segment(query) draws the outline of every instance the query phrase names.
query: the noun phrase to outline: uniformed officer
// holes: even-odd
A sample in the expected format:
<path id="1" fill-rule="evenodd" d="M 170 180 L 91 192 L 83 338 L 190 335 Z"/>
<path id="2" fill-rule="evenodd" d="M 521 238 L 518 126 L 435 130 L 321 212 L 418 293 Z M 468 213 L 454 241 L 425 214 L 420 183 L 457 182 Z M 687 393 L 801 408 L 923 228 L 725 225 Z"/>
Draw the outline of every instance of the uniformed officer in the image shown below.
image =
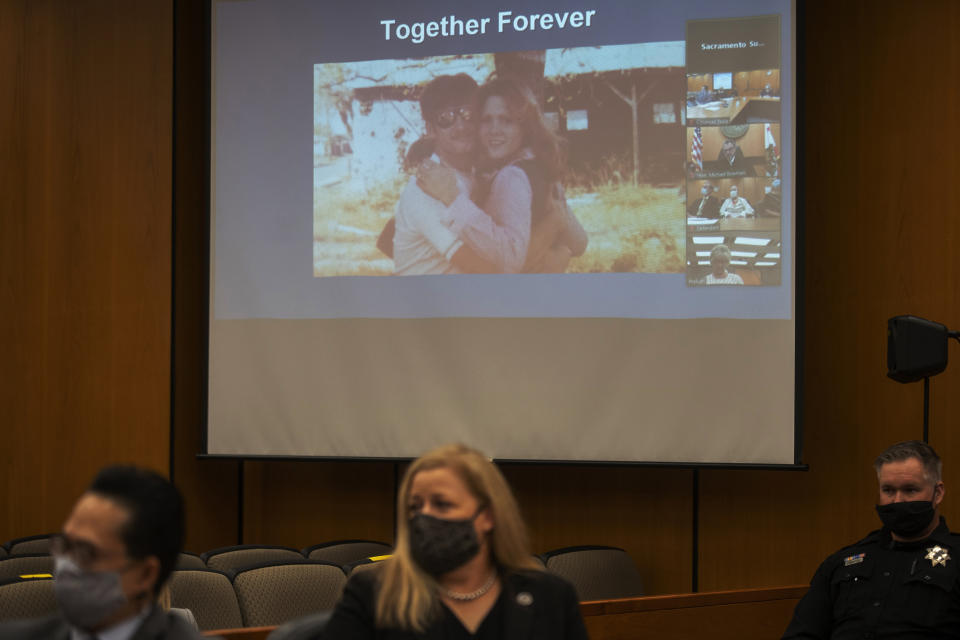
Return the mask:
<path id="1" fill-rule="evenodd" d="M 863 639 L 960 638 L 960 587 L 957 564 L 960 553 L 960 535 L 951 534 L 938 510 L 945 492 L 941 476 L 941 459 L 931 447 L 919 441 L 908 441 L 893 445 L 879 455 L 874 464 L 879 484 L 878 514 L 884 526 L 853 545 L 842 549 L 825 560 L 813 577 L 809 591 L 798 604 L 783 639 Z"/>

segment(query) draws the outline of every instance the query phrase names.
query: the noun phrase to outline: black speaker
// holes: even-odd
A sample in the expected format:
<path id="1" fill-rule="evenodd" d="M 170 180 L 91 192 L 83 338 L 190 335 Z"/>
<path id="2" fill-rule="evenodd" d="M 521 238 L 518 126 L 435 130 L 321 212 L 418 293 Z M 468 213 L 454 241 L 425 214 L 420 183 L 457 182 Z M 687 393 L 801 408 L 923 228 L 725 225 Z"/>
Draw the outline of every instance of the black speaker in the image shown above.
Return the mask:
<path id="1" fill-rule="evenodd" d="M 888 321 L 888 346 L 887 355 L 888 377 L 902 383 L 912 382 L 941 373 L 946 368 L 948 359 L 948 331 L 945 325 L 924 319 L 908 315 L 892 317 Z"/>

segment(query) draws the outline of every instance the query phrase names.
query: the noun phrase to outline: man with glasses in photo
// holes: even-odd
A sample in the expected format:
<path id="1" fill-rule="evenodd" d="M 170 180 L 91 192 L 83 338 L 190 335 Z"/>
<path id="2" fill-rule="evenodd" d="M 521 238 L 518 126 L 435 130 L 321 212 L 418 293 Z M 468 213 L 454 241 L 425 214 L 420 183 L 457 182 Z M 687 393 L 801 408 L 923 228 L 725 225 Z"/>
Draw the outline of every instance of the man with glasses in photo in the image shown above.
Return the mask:
<path id="1" fill-rule="evenodd" d="M 417 275 L 498 271 L 495 267 L 484 260 L 468 246 L 443 222 L 446 206 L 440 201 L 426 194 L 417 184 L 416 177 L 412 177 L 403 190 L 396 209 L 396 226 L 393 242 L 393 254 L 396 275 Z M 458 189 L 469 196 L 473 185 L 472 175 L 477 132 L 477 123 L 472 104 L 478 85 L 469 75 L 462 74 L 438 76 L 426 85 L 420 96 L 421 113 L 424 120 L 427 135 L 434 145 L 431 160 L 455 170 Z"/>
<path id="2" fill-rule="evenodd" d="M 200 638 L 199 632 L 184 617 L 159 609 L 156 598 L 176 564 L 184 536 L 184 517 L 182 499 L 177 489 L 158 473 L 129 466 L 112 466 L 102 470 L 77 502 L 59 534 L 52 541 L 51 552 L 54 558 L 54 587 L 59 613 L 51 617 L 0 624 L 0 639 L 9 640 L 191 640 Z"/>

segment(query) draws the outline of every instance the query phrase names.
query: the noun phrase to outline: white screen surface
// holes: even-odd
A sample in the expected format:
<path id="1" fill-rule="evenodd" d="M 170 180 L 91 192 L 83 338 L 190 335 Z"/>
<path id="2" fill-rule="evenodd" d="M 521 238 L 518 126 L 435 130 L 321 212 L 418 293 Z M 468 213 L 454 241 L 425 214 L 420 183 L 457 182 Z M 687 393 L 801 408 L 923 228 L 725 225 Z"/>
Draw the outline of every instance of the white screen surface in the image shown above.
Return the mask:
<path id="1" fill-rule="evenodd" d="M 678 8 L 675 3 L 646 3 L 642 7 L 517 4 L 509 9 L 463 11 L 458 20 L 490 18 L 486 34 L 427 36 L 430 23 L 453 18 L 445 4 L 411 13 L 385 3 L 334 11 L 320 2 L 215 2 L 213 15 L 211 305 L 208 405 L 208 453 L 230 455 L 409 457 L 442 442 L 460 439 L 504 459 L 787 464 L 794 462 L 794 259 L 792 62 L 792 18 L 788 2 L 742 2 Z M 474 274 L 399 276 L 375 244 L 404 186 L 400 154 L 424 132 L 416 97 L 435 75 L 466 72 L 481 83 L 496 66 L 495 53 L 543 47 L 544 116 L 568 142 L 567 200 L 588 234 L 588 250 L 562 273 Z M 705 182 L 726 198 L 734 184 L 756 206 L 775 181 L 782 195 L 780 215 L 710 216 L 693 207 Z M 704 286 L 715 245 L 726 245 L 743 286 Z M 699 76 L 728 72 L 739 94 L 697 102 Z M 567 27 L 518 31 L 517 16 L 567 13 Z M 721 164 L 722 140 L 743 149 L 749 170 Z M 754 61 L 729 57 L 738 43 L 762 42 L 768 53 Z M 570 27 L 570 15 L 594 10 L 590 26 Z M 415 43 L 416 24 L 423 24 L 423 42 Z M 511 11 L 501 32 L 500 11 Z"/>

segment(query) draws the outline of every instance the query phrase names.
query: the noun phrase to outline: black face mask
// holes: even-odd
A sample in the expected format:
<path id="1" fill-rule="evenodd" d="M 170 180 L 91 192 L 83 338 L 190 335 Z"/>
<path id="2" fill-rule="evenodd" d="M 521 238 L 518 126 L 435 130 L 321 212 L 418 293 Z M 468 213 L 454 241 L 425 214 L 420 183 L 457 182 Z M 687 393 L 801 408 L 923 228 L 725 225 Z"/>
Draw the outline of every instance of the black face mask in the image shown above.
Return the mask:
<path id="1" fill-rule="evenodd" d="M 935 513 L 932 501 L 926 500 L 912 501 L 892 503 L 884 505 L 877 505 L 876 510 L 885 527 L 900 537 L 907 538 L 915 537 L 921 533 L 931 524 Z"/>
<path id="2" fill-rule="evenodd" d="M 463 565 L 478 553 L 480 546 L 473 523 L 475 517 L 461 520 L 445 520 L 421 513 L 409 518 L 409 532 L 410 548 L 413 558 L 422 569 L 433 576 L 438 576 L 449 572 Z"/>

